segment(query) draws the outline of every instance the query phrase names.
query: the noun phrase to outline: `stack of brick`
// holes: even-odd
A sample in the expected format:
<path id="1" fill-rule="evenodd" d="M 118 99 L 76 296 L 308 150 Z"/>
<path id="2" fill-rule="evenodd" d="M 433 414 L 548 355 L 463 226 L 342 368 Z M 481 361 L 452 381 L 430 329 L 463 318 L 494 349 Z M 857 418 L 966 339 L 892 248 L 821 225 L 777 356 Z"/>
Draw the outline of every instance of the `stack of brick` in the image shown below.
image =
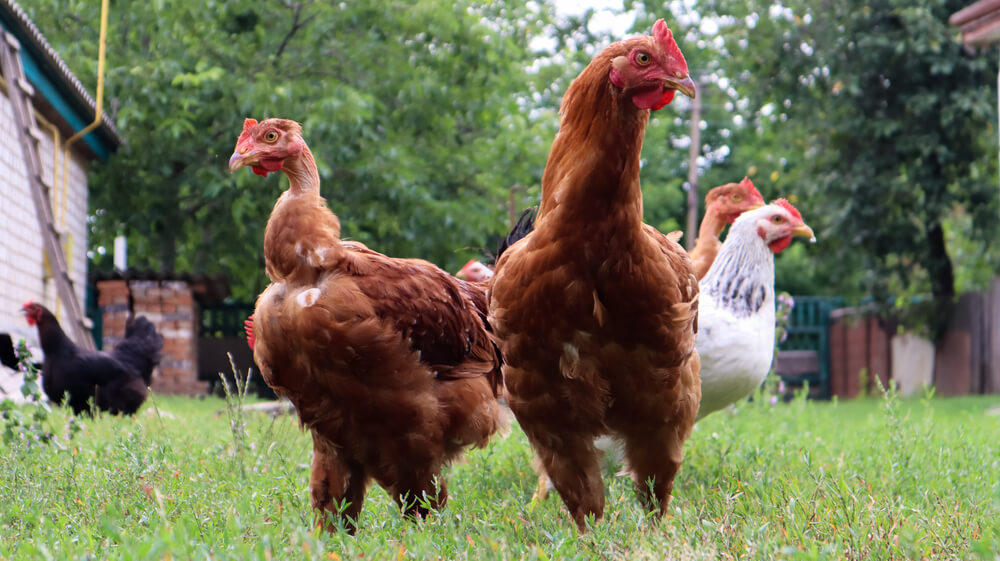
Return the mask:
<path id="1" fill-rule="evenodd" d="M 163 349 L 159 366 L 154 372 L 152 388 L 156 393 L 169 394 L 202 395 L 208 392 L 208 383 L 197 379 L 197 311 L 190 286 L 182 281 L 133 280 L 110 280 L 98 282 L 99 300 L 104 320 L 103 332 L 105 349 L 111 348 L 124 334 L 125 319 L 128 313 L 129 296 L 131 296 L 133 314 L 144 316 L 155 325 L 164 340 Z"/>
<path id="2" fill-rule="evenodd" d="M 103 346 L 104 350 L 110 350 L 122 340 L 124 336 L 126 323 L 128 316 L 129 288 L 125 280 L 109 280 L 98 283 L 99 296 L 98 303 L 103 316 L 102 331 Z"/>

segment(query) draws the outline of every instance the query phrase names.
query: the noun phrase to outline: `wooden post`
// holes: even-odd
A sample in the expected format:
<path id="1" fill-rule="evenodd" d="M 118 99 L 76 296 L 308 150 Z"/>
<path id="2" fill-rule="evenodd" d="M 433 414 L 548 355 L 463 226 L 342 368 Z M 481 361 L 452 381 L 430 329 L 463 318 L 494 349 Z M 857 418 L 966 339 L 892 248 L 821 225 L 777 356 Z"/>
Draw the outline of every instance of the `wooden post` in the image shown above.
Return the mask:
<path id="1" fill-rule="evenodd" d="M 1000 275 L 993 278 L 992 285 L 988 293 L 988 300 L 990 308 L 986 314 L 987 330 L 987 360 L 986 371 L 987 379 L 984 385 L 984 393 L 1000 393 Z"/>
<path id="2" fill-rule="evenodd" d="M 697 235 L 699 212 L 698 171 L 697 162 L 701 150 L 700 140 L 701 100 L 700 94 L 692 100 L 691 128 L 690 132 L 691 142 L 689 149 L 689 163 L 687 209 L 686 248 L 689 252 L 693 247 Z M 700 92 L 700 86 L 695 89 Z"/>

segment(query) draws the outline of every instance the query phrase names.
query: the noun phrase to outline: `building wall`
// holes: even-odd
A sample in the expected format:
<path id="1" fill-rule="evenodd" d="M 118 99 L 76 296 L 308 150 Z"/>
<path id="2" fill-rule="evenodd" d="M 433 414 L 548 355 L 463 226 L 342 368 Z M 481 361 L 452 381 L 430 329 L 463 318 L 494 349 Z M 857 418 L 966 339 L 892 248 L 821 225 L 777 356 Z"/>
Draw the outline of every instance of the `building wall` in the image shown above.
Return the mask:
<path id="1" fill-rule="evenodd" d="M 25 301 L 34 300 L 48 307 L 61 318 L 64 314 L 62 306 L 56 306 L 56 284 L 46 273 L 43 262 L 44 248 L 41 233 L 28 182 L 25 159 L 21 147 L 10 101 L 3 91 L 0 95 L 0 332 L 11 333 L 15 338 L 24 337 L 37 345 L 37 330 L 28 328 L 19 311 Z M 70 161 L 65 205 L 64 242 L 67 248 L 67 259 L 77 296 L 83 306 L 86 287 L 87 269 L 87 213 L 88 207 L 87 160 L 75 153 Z M 53 139 L 50 131 L 42 125 L 39 129 L 43 134 L 40 149 L 43 181 L 52 184 L 53 172 Z"/>

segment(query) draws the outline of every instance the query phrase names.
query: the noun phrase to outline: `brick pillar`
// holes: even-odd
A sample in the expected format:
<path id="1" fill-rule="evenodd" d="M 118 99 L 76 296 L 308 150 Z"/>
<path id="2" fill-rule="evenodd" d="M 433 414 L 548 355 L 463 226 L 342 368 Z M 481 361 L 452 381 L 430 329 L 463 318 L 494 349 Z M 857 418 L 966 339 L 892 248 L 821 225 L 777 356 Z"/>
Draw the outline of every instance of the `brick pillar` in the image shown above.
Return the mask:
<path id="1" fill-rule="evenodd" d="M 125 327 L 128 315 L 129 288 L 125 280 L 105 280 L 97 283 L 98 295 L 98 305 L 102 315 L 102 328 L 103 350 L 111 350 L 124 337 Z"/>
<path id="2" fill-rule="evenodd" d="M 163 352 L 159 370 L 161 375 L 153 381 L 153 390 L 160 393 L 194 395 L 208 393 L 208 383 L 197 380 L 197 321 L 196 308 L 191 290 L 187 283 L 182 281 L 163 281 L 149 296 L 151 300 L 155 295 L 155 302 L 148 302 L 151 309 L 155 306 L 159 314 L 158 330 L 164 338 Z"/>
<path id="3" fill-rule="evenodd" d="M 162 319 L 162 314 L 159 301 L 159 282 L 155 280 L 133 280 L 128 282 L 132 300 L 133 312 L 136 317 L 143 316 L 155 326 L 158 333 L 163 334 Z M 161 356 L 160 364 L 153 372 L 151 388 L 156 392 L 164 393 L 161 389 L 163 365 L 167 357 L 165 351 Z"/>
<path id="4" fill-rule="evenodd" d="M 128 311 L 129 297 L 131 293 L 134 316 L 143 316 L 152 322 L 164 340 L 159 366 L 153 373 L 152 388 L 156 393 L 194 395 L 207 394 L 209 383 L 197 380 L 197 310 L 190 287 L 184 281 L 129 280 L 114 280 L 98 282 L 99 302 L 104 318 L 103 330 L 105 350 L 109 350 L 123 338 Z"/>

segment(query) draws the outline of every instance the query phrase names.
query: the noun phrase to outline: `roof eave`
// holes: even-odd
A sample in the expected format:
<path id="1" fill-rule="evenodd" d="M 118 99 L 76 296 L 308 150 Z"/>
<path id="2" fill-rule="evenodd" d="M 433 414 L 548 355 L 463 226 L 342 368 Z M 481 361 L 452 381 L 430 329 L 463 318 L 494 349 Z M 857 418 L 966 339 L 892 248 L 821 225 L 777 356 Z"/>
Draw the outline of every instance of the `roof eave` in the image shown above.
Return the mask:
<path id="1" fill-rule="evenodd" d="M 22 47 L 21 55 L 26 77 L 60 114 L 74 130 L 80 130 L 90 123 L 96 110 L 96 103 L 89 93 L 47 41 L 20 6 L 13 0 L 0 0 L 0 24 L 18 39 Z M 119 132 L 106 112 L 102 112 L 102 122 L 95 131 L 85 136 L 84 140 L 101 159 L 106 159 L 108 155 L 124 143 Z"/>

